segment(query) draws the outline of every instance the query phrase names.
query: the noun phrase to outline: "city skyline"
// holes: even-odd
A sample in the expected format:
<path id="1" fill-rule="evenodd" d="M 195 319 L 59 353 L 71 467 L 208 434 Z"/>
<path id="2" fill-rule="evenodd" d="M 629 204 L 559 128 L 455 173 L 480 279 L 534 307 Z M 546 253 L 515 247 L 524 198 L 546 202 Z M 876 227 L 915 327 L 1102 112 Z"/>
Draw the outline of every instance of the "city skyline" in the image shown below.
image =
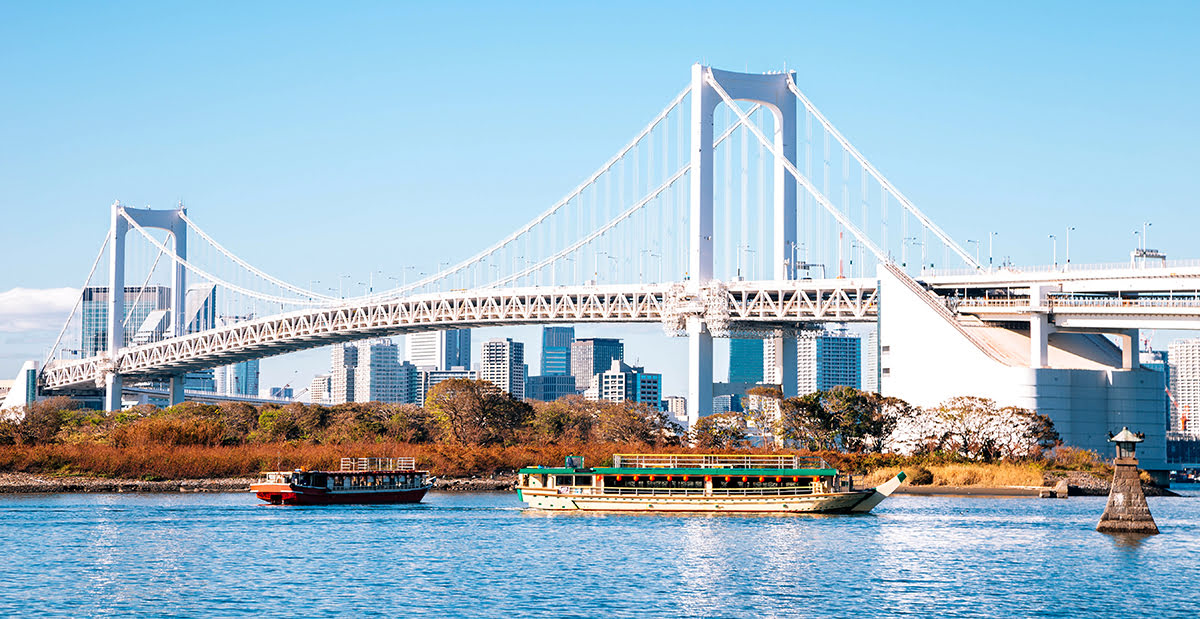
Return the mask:
<path id="1" fill-rule="evenodd" d="M 1196 43 L 1185 36 L 1180 6 L 1125 14 L 1120 6 L 1082 15 L 1061 7 L 1046 7 L 1044 22 L 1030 23 L 986 9 L 943 9 L 932 23 L 878 6 L 870 10 L 810 8 L 804 15 L 858 25 L 849 32 L 871 64 L 816 54 L 831 39 L 817 31 L 811 41 L 756 36 L 749 46 L 744 27 L 723 43 L 663 40 L 670 53 L 648 54 L 647 42 L 600 61 L 587 55 L 599 40 L 583 41 L 568 58 L 542 58 L 517 48 L 499 57 L 570 81 L 565 89 L 522 78 L 526 93 L 484 70 L 469 89 L 488 89 L 503 123 L 484 123 L 461 104 L 439 111 L 416 105 L 405 87 L 393 83 L 371 100 L 363 96 L 379 76 L 404 69 L 443 85 L 445 68 L 471 66 L 472 51 L 438 48 L 447 53 L 428 66 L 396 65 L 368 58 L 363 47 L 347 46 L 340 59 L 360 67 L 340 80 L 347 95 L 316 97 L 305 109 L 304 132 L 295 132 L 301 117 L 285 115 L 256 132 L 239 123 L 282 109 L 279 92 L 310 92 L 297 78 L 314 63 L 325 77 L 338 67 L 302 50 L 272 51 L 269 40 L 238 43 L 212 57 L 196 53 L 223 30 L 203 18 L 182 29 L 164 12 L 146 11 L 135 26 L 149 38 L 134 44 L 118 35 L 124 26 L 111 16 L 80 11 L 64 16 L 32 8 L 11 9 L 0 45 L 8 55 L 40 50 L 34 61 L 17 65 L 11 84 L 26 93 L 0 127 L 16 138 L 1 150 L 0 180 L 12 190 L 0 199 L 18 236 L 8 242 L 5 257 L 40 256 L 0 279 L 0 377 L 12 377 L 22 359 L 39 358 L 49 345 L 98 241 L 94 231 L 112 197 L 167 208 L 182 198 L 224 241 L 256 265 L 290 280 L 361 291 L 388 278 L 409 279 L 485 245 L 554 201 L 617 146 L 611 135 L 625 136 L 682 83 L 686 66 L 696 60 L 739 70 L 799 69 L 801 86 L 911 195 L 959 241 L 986 257 L 993 230 L 997 256 L 1040 265 L 1065 256 L 1066 246 L 1046 237 L 1076 227 L 1070 254 L 1074 262 L 1121 262 L 1148 219 L 1150 244 L 1175 257 L 1187 257 L 1190 210 L 1176 197 L 1196 195 L 1194 182 L 1178 162 L 1195 160 L 1194 123 L 1186 102 L 1196 99 Z M 535 142 L 462 183 L 432 126 L 477 137 L 499 149 L 518 142 L 513 131 L 540 131 Z M 623 326 L 591 330 L 585 335 L 638 340 L 642 364 L 662 369 L 665 393 L 682 393 L 684 340 L 664 338 L 657 328 Z M 37 76 L 59 72 L 73 89 L 103 77 L 117 93 L 144 86 L 169 106 L 99 98 L 86 107 L 64 101 L 53 118 L 43 110 L 53 92 Z M 385 252 L 396 233 L 374 223 L 400 220 L 436 231 L 449 210 L 467 213 L 477 225 L 457 227 L 452 245 L 421 234 L 402 234 L 402 252 Z M 283 385 L 296 373 L 316 374 L 329 350 L 262 360 L 263 385 Z M 251 89 L 220 72 L 246 56 L 277 64 L 283 73 Z M 462 17 L 484 44 L 499 42 L 485 30 L 487 10 L 465 16 L 428 8 L 382 10 L 381 24 L 400 17 Z M 99 50 L 100 59 L 143 66 L 148 76 L 102 70 L 87 76 L 67 63 L 83 49 Z M 881 33 L 885 24 L 898 22 L 939 35 L 903 47 Z M 31 37 L 46 22 L 79 36 L 53 50 Z M 1137 131 L 1107 131 L 1101 148 L 1093 126 L 1138 110 Z M 173 77 L 173 62 L 193 65 L 192 80 L 218 86 L 208 96 Z M 344 112 L 360 108 L 371 127 L 390 127 L 406 140 L 376 138 Z M 527 28 L 571 21 L 581 9 L 564 8 L 536 15 Z M 1096 32 L 1119 32 L 1140 44 L 1119 52 L 1094 41 Z M 346 12 L 328 24 L 335 39 L 361 25 L 363 13 Z M 509 336 L 529 343 L 532 358 L 537 341 L 517 328 L 480 330 L 479 340 Z M 310 222 L 330 204 L 351 202 L 359 209 L 341 209 L 314 235 Z M 980 29 L 1017 36 L 985 51 L 974 46 Z M 334 146 L 328 156 L 278 136 L 290 133 Z M 268 148 L 270 164 L 213 156 L 237 151 L 260 153 Z M 1078 30 L 1054 37 L 1035 36 L 1067 16 Z M 245 93 L 240 106 L 204 107 L 236 88 Z M 318 259 L 306 260 L 298 238 L 331 248 Z M 595 105 L 611 89 L 624 89 L 627 101 L 618 107 Z M 889 106 L 873 106 L 870 94 L 890 86 Z M 1011 82 L 1040 104 L 1013 103 Z M 417 133 L 411 120 L 433 114 L 437 122 Z M 87 169 L 71 183 L 52 182 L 60 173 Z M 404 104 L 401 112 L 384 112 L 374 99 Z M 648 60 L 631 74 L 623 54 Z M 423 143 L 419 158 L 394 143 Z M 90 157 L 102 148 L 116 148 L 124 157 Z M 285 32 L 304 31 L 300 20 L 283 22 Z M 1156 183 L 1133 182 L 1152 166 Z M 162 58 L 145 56 L 142 45 L 162 48 Z M 1143 132 L 1155 136 L 1152 149 L 1135 137 Z M 382 44 L 381 31 L 371 30 L 364 39 Z M 1178 335 L 1158 333 L 1157 348 Z M 1131 179 L 1101 186 L 1095 178 Z M 173 26 L 155 35 L 154 20 Z M 552 108 L 529 109 L 532 102 L 552 102 Z M 566 126 L 575 138 L 564 153 Z M 36 251 L 49 238 L 56 251 Z M 330 170 L 304 179 L 303 170 Z M 81 145 L 59 158 L 65 144 Z M 446 197 L 446 185 L 463 193 Z"/>

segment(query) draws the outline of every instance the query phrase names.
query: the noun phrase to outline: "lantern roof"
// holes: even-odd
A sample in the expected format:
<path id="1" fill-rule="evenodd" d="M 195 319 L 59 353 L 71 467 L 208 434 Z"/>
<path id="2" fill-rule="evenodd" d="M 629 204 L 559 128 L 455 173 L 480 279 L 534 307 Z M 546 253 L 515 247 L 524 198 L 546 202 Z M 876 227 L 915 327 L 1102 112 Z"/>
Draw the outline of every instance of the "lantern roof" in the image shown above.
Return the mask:
<path id="1" fill-rule="evenodd" d="M 1139 443 L 1145 441 L 1142 437 L 1132 432 L 1126 427 L 1124 427 L 1121 432 L 1109 439 L 1110 442 L 1119 443 Z"/>

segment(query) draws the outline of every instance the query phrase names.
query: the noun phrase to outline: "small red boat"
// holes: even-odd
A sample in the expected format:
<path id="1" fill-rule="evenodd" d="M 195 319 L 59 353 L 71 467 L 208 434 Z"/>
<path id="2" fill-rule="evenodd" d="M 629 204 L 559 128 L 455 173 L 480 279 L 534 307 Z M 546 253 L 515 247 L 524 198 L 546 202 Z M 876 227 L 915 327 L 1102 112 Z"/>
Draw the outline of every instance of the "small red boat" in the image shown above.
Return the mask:
<path id="1" fill-rule="evenodd" d="M 251 485 L 251 490 L 260 500 L 279 505 L 414 503 L 420 502 L 428 490 L 432 488 L 434 479 L 424 470 L 416 470 L 415 458 L 343 458 L 337 471 L 311 471 L 303 470 L 266 472 L 262 481 Z"/>

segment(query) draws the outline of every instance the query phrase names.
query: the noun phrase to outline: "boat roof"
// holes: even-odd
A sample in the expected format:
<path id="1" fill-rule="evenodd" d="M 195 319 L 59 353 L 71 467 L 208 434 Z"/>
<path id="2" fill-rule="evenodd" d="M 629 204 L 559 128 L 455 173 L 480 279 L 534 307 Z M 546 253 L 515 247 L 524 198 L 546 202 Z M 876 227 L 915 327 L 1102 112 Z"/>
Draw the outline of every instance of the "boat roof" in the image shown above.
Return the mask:
<path id="1" fill-rule="evenodd" d="M 533 466 L 520 469 L 520 474 L 574 474 L 625 475 L 681 475 L 748 476 L 836 476 L 839 472 L 833 468 L 680 468 L 654 467 L 606 467 L 584 468 L 550 467 Z"/>

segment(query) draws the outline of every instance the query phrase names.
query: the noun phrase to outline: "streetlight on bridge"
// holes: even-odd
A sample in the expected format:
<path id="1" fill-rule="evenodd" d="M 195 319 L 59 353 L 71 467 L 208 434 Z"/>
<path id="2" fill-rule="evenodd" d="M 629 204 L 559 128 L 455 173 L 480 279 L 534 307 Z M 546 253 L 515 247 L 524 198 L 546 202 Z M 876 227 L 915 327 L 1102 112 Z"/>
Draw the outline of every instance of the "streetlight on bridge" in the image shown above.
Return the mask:
<path id="1" fill-rule="evenodd" d="M 1065 257 L 1064 272 L 1068 271 L 1070 266 L 1069 247 L 1070 232 L 1076 229 L 1073 227 L 1067 227 L 1066 231 L 1065 244 Z"/>
<path id="2" fill-rule="evenodd" d="M 1057 270 L 1057 240 L 1055 234 L 1049 234 L 1048 237 L 1052 242 L 1052 258 L 1053 270 Z"/>
<path id="3" fill-rule="evenodd" d="M 989 233 L 989 255 L 988 270 L 989 274 L 992 270 L 993 260 L 993 245 L 994 237 L 999 234 L 997 232 L 993 231 Z"/>

